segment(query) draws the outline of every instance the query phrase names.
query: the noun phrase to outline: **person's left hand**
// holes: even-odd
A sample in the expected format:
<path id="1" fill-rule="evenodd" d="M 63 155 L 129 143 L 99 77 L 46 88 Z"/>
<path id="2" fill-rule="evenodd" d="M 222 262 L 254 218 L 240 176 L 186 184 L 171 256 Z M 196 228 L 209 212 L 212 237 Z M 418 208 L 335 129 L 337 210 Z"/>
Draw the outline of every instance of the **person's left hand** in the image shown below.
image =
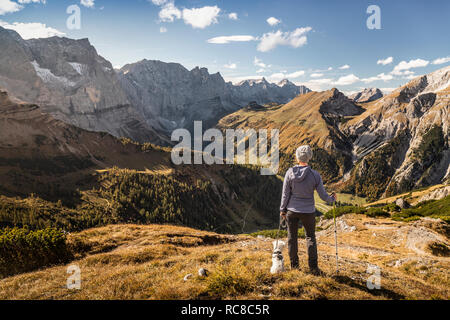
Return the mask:
<path id="1" fill-rule="evenodd" d="M 284 220 L 286 217 L 286 212 L 281 211 L 280 214 L 280 215 Z"/>

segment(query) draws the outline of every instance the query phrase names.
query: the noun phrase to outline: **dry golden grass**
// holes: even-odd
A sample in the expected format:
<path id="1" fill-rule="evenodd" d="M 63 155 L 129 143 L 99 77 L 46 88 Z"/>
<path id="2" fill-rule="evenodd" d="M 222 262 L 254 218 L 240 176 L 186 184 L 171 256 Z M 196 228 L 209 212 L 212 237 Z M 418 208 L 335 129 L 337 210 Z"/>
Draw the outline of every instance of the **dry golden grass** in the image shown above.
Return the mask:
<path id="1" fill-rule="evenodd" d="M 318 234 L 319 248 L 319 263 L 326 276 L 317 277 L 307 273 L 304 241 L 300 240 L 301 270 L 289 270 L 279 275 L 270 275 L 272 239 L 260 239 L 242 235 L 222 235 L 185 228 L 163 225 L 138 226 L 134 225 L 115 225 L 83 231 L 69 236 L 69 242 L 76 248 L 81 248 L 78 258 L 69 264 L 49 268 L 0 280 L 0 299 L 429 299 L 433 298 L 448 299 L 450 283 L 448 275 L 449 258 L 435 257 L 428 253 L 420 255 L 406 245 L 408 239 L 398 239 L 408 234 L 413 226 L 385 219 L 371 219 L 364 216 L 351 215 L 340 219 L 347 225 L 355 226 L 355 231 L 339 230 L 340 274 L 335 277 L 334 243 L 332 228 L 327 221 L 321 225 L 326 229 Z M 82 290 L 70 290 L 66 289 L 67 265 L 77 264 L 82 272 Z M 381 290 L 369 290 L 366 286 L 368 262 L 381 267 Z M 202 267 L 209 271 L 209 275 L 204 278 L 197 276 L 197 270 Z M 194 275 L 187 282 L 182 279 L 190 272 Z M 396 261 L 403 261 L 401 266 L 392 266 Z M 285 249 L 284 255 L 287 263 L 288 257 Z"/>

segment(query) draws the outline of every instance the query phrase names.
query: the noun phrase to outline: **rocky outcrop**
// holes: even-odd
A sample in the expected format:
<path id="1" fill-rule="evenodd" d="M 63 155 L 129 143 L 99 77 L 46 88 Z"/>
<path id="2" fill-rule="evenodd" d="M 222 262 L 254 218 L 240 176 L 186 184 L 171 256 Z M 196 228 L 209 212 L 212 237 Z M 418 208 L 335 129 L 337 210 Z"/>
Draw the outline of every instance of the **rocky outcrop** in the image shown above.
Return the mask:
<path id="1" fill-rule="evenodd" d="M 441 188 L 440 188 L 433 191 L 421 197 L 418 201 L 419 203 L 424 201 L 433 200 L 438 200 L 442 199 L 446 197 L 450 194 L 450 186 L 446 186 Z"/>
<path id="2" fill-rule="evenodd" d="M 158 130 L 168 133 L 179 127 L 191 128 L 194 120 L 201 120 L 205 122 L 203 127 L 213 125 L 216 121 L 228 113 L 236 110 L 241 107 L 232 100 L 228 85 L 219 73 L 209 74 L 206 68 L 194 68 L 191 72 L 178 63 L 166 63 L 159 61 L 143 60 L 136 63 L 126 65 L 118 71 L 119 80 L 128 98 L 143 116 L 147 123 Z"/>
<path id="3" fill-rule="evenodd" d="M 365 88 L 365 89 L 359 92 L 353 94 L 348 97 L 354 101 L 354 102 L 363 103 L 370 102 L 379 99 L 384 96 L 380 89 L 376 88 Z"/>
<path id="4" fill-rule="evenodd" d="M 23 101 L 40 105 L 43 111 L 47 112 L 59 119 L 87 130 L 108 132 L 118 137 L 125 136 L 138 141 L 149 141 L 163 144 L 164 139 L 142 120 L 140 116 L 129 102 L 119 83 L 110 62 L 98 55 L 95 49 L 87 39 L 75 40 L 64 38 L 54 37 L 43 39 L 36 39 L 24 40 L 14 31 L 4 29 L 0 27 L 0 85 L 14 96 Z"/>
<path id="5" fill-rule="evenodd" d="M 167 134 L 176 128 L 182 127 L 192 129 L 194 120 L 203 120 L 203 127 L 211 127 L 222 117 L 243 107 L 253 101 L 259 104 L 276 103 L 286 103 L 298 95 L 310 91 L 305 87 L 300 87 L 286 80 L 278 84 L 269 83 L 265 79 L 259 80 L 247 80 L 235 85 L 225 82 L 220 73 L 210 74 L 207 69 L 197 67 L 189 71 L 179 63 L 168 63 L 145 59 L 136 63 L 126 65 L 117 72 L 121 84 L 131 102 L 143 115 L 149 125 Z"/>
<path id="6" fill-rule="evenodd" d="M 420 187 L 443 182 L 449 174 L 450 168 L 449 131 L 450 87 L 450 67 L 446 67 L 432 73 L 416 78 L 383 98 L 368 104 L 364 113 L 345 124 L 342 131 L 352 139 L 354 158 L 355 163 L 365 163 L 361 160 L 378 155 L 379 162 L 371 161 L 372 166 L 384 167 L 383 162 L 387 159 L 395 159 L 390 168 L 394 171 L 387 176 L 384 184 L 380 185 L 378 196 L 394 194 Z"/>

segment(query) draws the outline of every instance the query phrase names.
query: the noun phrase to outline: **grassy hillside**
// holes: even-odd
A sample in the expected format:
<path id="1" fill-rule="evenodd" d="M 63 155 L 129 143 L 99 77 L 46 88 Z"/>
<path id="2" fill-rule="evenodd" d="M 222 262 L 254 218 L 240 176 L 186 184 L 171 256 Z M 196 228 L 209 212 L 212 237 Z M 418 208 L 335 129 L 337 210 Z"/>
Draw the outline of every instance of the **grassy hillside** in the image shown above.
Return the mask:
<path id="1" fill-rule="evenodd" d="M 0 280 L 0 299 L 449 299 L 450 280 L 448 276 L 449 259 L 434 255 L 426 244 L 440 241 L 443 237 L 428 227 L 387 220 L 350 215 L 338 218 L 339 262 L 339 276 L 335 276 L 334 247 L 334 235 L 332 227 L 325 222 L 317 236 L 319 243 L 319 264 L 325 273 L 322 278 L 308 274 L 304 239 L 299 242 L 301 270 L 287 270 L 284 274 L 270 275 L 272 243 L 269 238 L 256 238 L 244 235 L 223 235 L 180 227 L 157 225 L 140 226 L 136 225 L 112 225 L 69 234 L 67 242 L 77 249 L 74 262 Z M 80 267 L 82 279 L 81 290 L 68 290 L 65 286 L 67 278 L 66 267 L 74 264 Z M 379 266 L 381 270 L 381 290 L 369 290 L 365 284 L 370 275 L 367 270 L 369 264 Z M 209 271 L 207 278 L 197 276 L 197 270 L 202 267 Z M 182 280 L 187 274 L 193 274 L 187 281 Z M 287 260 L 287 250 L 283 252 Z"/>

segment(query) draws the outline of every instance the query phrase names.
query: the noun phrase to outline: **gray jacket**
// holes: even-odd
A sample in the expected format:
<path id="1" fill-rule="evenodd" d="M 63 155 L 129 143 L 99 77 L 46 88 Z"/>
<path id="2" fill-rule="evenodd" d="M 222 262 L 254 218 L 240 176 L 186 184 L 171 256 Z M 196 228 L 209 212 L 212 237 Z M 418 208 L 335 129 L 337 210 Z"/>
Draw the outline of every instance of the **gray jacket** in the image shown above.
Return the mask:
<path id="1" fill-rule="evenodd" d="M 327 194 L 324 188 L 322 179 L 319 173 L 308 166 L 298 166 L 298 165 L 289 169 L 286 173 L 283 186 L 280 210 L 284 212 L 288 211 L 303 213 L 315 213 L 315 208 L 314 191 L 316 189 L 321 199 L 329 203 L 334 203 L 334 198 Z"/>

